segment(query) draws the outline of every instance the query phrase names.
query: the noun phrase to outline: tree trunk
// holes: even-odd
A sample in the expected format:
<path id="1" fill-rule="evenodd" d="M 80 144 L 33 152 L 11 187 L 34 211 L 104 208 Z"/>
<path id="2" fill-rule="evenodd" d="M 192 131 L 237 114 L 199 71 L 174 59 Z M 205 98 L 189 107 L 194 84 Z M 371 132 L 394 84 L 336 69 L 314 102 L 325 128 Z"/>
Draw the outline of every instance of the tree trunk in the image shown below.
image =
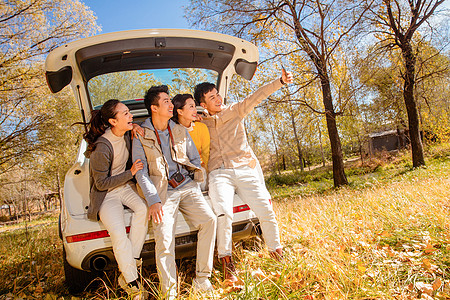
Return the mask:
<path id="1" fill-rule="evenodd" d="M 289 105 L 291 120 L 292 125 L 294 133 L 294 137 L 296 142 L 298 153 L 298 157 L 301 170 L 303 173 L 304 169 L 303 156 L 301 147 L 296 128 L 294 114 L 292 106 L 292 104 L 289 99 L 288 103 Z"/>
<path id="2" fill-rule="evenodd" d="M 270 122 L 269 121 L 269 126 L 271 130 L 272 138 L 274 144 L 276 155 L 276 163 L 275 167 L 278 174 L 281 174 L 280 167 L 278 150 L 274 131 Z"/>
<path id="3" fill-rule="evenodd" d="M 60 181 L 59 172 L 57 170 L 56 175 L 56 179 L 58 195 L 59 204 L 59 208 L 60 206 L 61 208 L 62 198 L 61 184 Z"/>
<path id="4" fill-rule="evenodd" d="M 337 187 L 348 184 L 348 182 L 344 171 L 344 167 L 341 143 L 336 124 L 336 116 L 333 105 L 330 83 L 326 67 L 326 58 L 317 56 L 303 37 L 299 30 L 300 26 L 296 23 L 296 35 L 304 50 L 308 55 L 315 66 L 320 79 L 323 97 L 323 101 L 325 110 L 327 125 L 331 148 L 332 156 L 333 172 L 334 186 Z"/>
<path id="5" fill-rule="evenodd" d="M 322 165 L 324 168 L 326 163 L 325 161 L 324 152 L 322 143 L 321 138 L 322 140 L 322 135 L 320 126 L 320 122 L 318 122 L 318 130 L 320 146 L 321 153 Z"/>
<path id="6" fill-rule="evenodd" d="M 410 43 L 405 43 L 402 49 L 402 53 L 405 63 L 404 99 L 408 117 L 410 141 L 411 143 L 412 157 L 413 167 L 417 167 L 425 165 L 422 142 L 421 140 L 419 126 L 419 120 L 416 103 L 414 95 L 415 77 L 415 57 Z"/>
<path id="7" fill-rule="evenodd" d="M 337 187 L 348 184 L 344 169 L 342 150 L 340 139 L 337 128 L 336 121 L 336 116 L 333 105 L 332 100 L 330 84 L 329 80 L 325 76 L 321 76 L 321 81 L 324 107 L 325 107 L 327 127 L 330 141 L 332 157 L 334 186 Z"/>

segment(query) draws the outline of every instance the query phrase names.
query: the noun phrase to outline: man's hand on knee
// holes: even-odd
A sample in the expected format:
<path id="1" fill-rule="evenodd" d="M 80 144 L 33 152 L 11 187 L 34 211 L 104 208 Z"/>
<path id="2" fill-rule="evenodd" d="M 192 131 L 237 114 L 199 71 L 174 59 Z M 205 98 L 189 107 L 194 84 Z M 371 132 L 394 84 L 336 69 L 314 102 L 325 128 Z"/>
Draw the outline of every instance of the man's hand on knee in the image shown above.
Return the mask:
<path id="1" fill-rule="evenodd" d="M 162 222 L 163 211 L 162 206 L 160 202 L 154 204 L 149 207 L 149 216 L 151 220 L 152 218 L 154 222 L 158 224 Z"/>

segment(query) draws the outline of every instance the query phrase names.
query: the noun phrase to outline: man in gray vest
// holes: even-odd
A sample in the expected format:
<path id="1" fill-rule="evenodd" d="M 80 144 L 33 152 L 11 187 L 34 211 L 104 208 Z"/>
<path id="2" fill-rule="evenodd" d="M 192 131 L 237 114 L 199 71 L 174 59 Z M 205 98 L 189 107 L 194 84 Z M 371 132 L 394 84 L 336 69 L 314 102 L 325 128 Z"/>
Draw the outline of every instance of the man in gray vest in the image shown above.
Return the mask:
<path id="1" fill-rule="evenodd" d="M 132 149 L 133 161 L 140 159 L 144 164 L 144 168 L 136 173 L 138 185 L 149 206 L 149 213 L 152 220 L 155 240 L 156 261 L 163 295 L 166 299 L 175 299 L 177 295 L 177 277 L 174 248 L 175 248 L 175 241 L 176 217 L 179 210 L 198 230 L 198 236 L 196 264 L 196 277 L 193 281 L 193 288 L 204 291 L 209 291 L 213 289 L 209 279 L 211 275 L 216 232 L 216 217 L 203 196 L 197 183 L 203 180 L 203 174 L 200 168 L 200 156 L 189 134 L 186 129 L 170 120 L 173 115 L 173 105 L 169 97 L 167 86 L 152 86 L 147 92 L 143 100 L 150 116 L 142 125 L 145 134 L 134 139 Z"/>

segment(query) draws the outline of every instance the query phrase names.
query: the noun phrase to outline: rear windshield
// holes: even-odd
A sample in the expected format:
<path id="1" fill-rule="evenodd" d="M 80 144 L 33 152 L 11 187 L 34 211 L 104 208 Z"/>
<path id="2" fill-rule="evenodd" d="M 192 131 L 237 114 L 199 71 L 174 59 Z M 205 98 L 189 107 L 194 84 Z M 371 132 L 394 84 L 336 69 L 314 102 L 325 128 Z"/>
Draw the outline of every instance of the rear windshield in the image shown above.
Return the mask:
<path id="1" fill-rule="evenodd" d="M 105 102 L 110 99 L 117 99 L 122 101 L 143 99 L 146 91 L 153 85 L 167 85 L 169 88 L 169 93 L 171 98 L 179 93 L 188 93 L 193 95 L 194 87 L 199 83 L 207 81 L 217 84 L 218 78 L 218 73 L 212 70 L 200 69 L 167 69 L 149 70 L 127 71 L 104 74 L 93 78 L 88 83 L 88 90 L 93 109 L 98 109 Z"/>

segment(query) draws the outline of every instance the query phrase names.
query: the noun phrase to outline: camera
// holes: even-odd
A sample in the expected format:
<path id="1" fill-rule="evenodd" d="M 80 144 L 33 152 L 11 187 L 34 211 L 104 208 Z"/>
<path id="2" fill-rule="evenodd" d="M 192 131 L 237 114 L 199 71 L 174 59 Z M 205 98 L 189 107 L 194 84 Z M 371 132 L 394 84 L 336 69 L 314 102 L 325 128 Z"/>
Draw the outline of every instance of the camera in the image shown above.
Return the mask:
<path id="1" fill-rule="evenodd" d="M 175 188 L 181 184 L 185 179 L 185 177 L 181 173 L 179 170 L 172 175 L 168 181 L 168 182 L 172 188 Z"/>

